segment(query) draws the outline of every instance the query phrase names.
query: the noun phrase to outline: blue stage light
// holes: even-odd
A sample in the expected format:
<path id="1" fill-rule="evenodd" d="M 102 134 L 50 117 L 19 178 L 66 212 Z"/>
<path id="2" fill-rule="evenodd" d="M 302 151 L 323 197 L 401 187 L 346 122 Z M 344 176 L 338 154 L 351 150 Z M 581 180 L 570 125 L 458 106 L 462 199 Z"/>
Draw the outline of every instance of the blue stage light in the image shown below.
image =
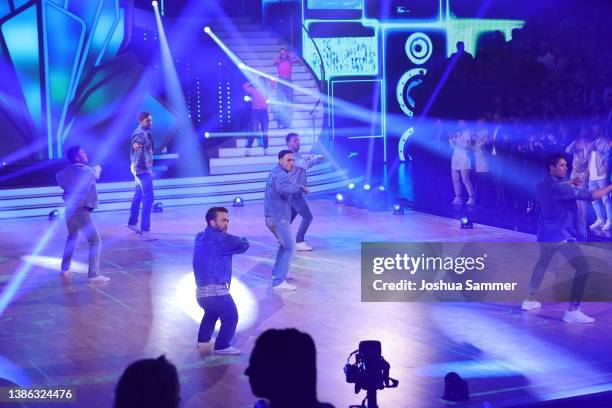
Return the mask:
<path id="1" fill-rule="evenodd" d="M 405 213 L 404 208 L 401 204 L 397 203 L 393 205 L 393 215 L 404 215 Z"/>
<path id="2" fill-rule="evenodd" d="M 233 201 L 233 207 L 242 207 L 244 206 L 244 202 L 242 198 L 240 197 L 236 197 Z"/>
<path id="3" fill-rule="evenodd" d="M 154 1 L 156 0 L 152 1 L 152 3 L 151 3 L 153 7 L 158 7 L 158 1 Z"/>
<path id="4" fill-rule="evenodd" d="M 355 183 L 352 182 L 348 184 L 348 189 L 351 190 L 355 188 L 356 187 Z"/>
<path id="5" fill-rule="evenodd" d="M 343 194 L 339 193 L 337 193 L 335 197 L 335 201 L 337 204 L 341 204 L 345 203 L 345 199 Z"/>
<path id="6" fill-rule="evenodd" d="M 371 185 L 366 183 L 365 185 L 364 183 L 363 190 L 368 191 L 372 190 L 371 189 Z"/>
<path id="7" fill-rule="evenodd" d="M 211 32 L 211 30 L 209 26 L 205 26 L 204 28 L 204 32 L 207 34 L 210 34 Z"/>
<path id="8" fill-rule="evenodd" d="M 378 189 L 381 193 L 382 192 L 386 191 L 386 189 L 384 185 L 380 185 L 379 187 L 378 185 Z"/>
<path id="9" fill-rule="evenodd" d="M 473 229 L 473 221 L 468 216 L 464 216 L 460 218 L 460 228 L 463 229 Z"/>
<path id="10" fill-rule="evenodd" d="M 56 209 L 52 211 L 48 214 L 48 220 L 52 221 L 58 219 L 60 216 L 60 211 Z"/>
<path id="11" fill-rule="evenodd" d="M 205 138 L 209 138 L 211 137 L 210 132 L 205 132 L 204 135 Z"/>

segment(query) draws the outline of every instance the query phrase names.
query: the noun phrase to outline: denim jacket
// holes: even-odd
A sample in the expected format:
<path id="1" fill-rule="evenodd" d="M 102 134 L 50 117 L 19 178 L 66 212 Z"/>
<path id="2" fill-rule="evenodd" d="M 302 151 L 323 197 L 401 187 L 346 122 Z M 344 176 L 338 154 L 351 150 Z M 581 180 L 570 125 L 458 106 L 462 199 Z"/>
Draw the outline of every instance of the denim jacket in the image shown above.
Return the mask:
<path id="1" fill-rule="evenodd" d="M 204 230 L 196 235 L 193 259 L 193 269 L 197 286 L 201 287 L 212 284 L 225 284 L 229 287 L 232 275 L 232 255 L 243 253 L 249 248 L 249 244 L 246 238 L 242 238 L 224 232 L 220 232 L 209 226 Z"/>
<path id="2" fill-rule="evenodd" d="M 537 234 L 537 240 L 540 242 L 563 242 L 569 240 L 585 241 L 587 238 L 586 231 L 586 225 L 583 219 L 579 214 L 576 200 L 589 201 L 593 201 L 592 194 L 590 190 L 573 187 L 568 181 L 549 175 L 537 185 L 536 191 L 541 210 Z"/>
<path id="3" fill-rule="evenodd" d="M 153 149 L 154 151 L 153 139 L 149 131 L 142 128 L 139 125 L 134 131 L 131 137 L 130 146 L 131 171 L 135 175 L 146 173 L 152 174 L 153 160 Z M 133 148 L 134 142 L 143 146 L 137 150 Z"/>
<path id="4" fill-rule="evenodd" d="M 294 152 L 294 165 L 293 169 L 289 174 L 289 178 L 291 182 L 298 185 L 307 186 L 307 170 L 314 166 L 314 165 L 320 161 L 320 156 L 311 154 L 303 154 L 298 152 Z M 299 196 L 303 195 L 303 191 L 299 190 L 301 191 L 296 194 Z"/>
<path id="5" fill-rule="evenodd" d="M 76 163 L 68 166 L 56 174 L 56 179 L 58 184 L 64 191 L 63 196 L 66 206 L 66 211 L 68 214 L 80 209 L 94 209 L 98 207 L 98 200 L 96 186 L 96 175 L 94 170 L 88 166 L 80 163 Z"/>
<path id="6" fill-rule="evenodd" d="M 291 182 L 287 171 L 279 165 L 271 170 L 267 180 L 264 201 L 264 212 L 266 217 L 273 217 L 283 219 L 290 220 L 291 216 L 291 195 L 302 191 L 302 186 Z"/>

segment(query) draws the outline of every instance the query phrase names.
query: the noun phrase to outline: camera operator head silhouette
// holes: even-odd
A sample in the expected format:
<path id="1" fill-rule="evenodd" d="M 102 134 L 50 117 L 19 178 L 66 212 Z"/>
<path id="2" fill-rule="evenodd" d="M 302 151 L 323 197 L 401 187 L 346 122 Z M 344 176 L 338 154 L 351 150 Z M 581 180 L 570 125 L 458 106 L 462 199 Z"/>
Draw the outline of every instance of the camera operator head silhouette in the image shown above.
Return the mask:
<path id="1" fill-rule="evenodd" d="M 330 406 L 319 404 L 316 394 L 316 351 L 314 342 L 310 335 L 301 332 L 295 329 L 270 329 L 260 335 L 251 354 L 249 364 L 245 372 L 248 377 L 253 394 L 259 397 L 269 399 L 272 408 L 304 408 Z"/>

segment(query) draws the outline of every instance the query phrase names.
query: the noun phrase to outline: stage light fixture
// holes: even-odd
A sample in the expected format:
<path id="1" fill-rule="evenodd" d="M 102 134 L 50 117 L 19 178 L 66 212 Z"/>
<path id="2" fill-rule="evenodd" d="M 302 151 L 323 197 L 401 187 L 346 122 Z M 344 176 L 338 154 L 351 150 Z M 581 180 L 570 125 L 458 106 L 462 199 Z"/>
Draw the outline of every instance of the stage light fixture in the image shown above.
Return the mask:
<path id="1" fill-rule="evenodd" d="M 158 1 L 154 1 L 156 0 L 152 1 L 152 3 L 151 3 L 153 7 L 158 7 Z"/>
<path id="2" fill-rule="evenodd" d="M 205 138 L 207 139 L 211 137 L 211 136 L 210 132 L 205 132 L 204 135 Z"/>
<path id="3" fill-rule="evenodd" d="M 386 191 L 386 189 L 384 185 L 380 185 L 379 187 L 378 185 L 378 191 L 382 192 Z"/>
<path id="4" fill-rule="evenodd" d="M 341 193 L 337 193 L 335 196 L 335 203 L 337 204 L 341 204 L 345 203 L 345 198 L 343 194 Z"/>
<path id="5" fill-rule="evenodd" d="M 48 214 L 48 220 L 51 221 L 58 219 L 60 216 L 60 211 L 57 209 L 53 210 Z"/>
<path id="6" fill-rule="evenodd" d="M 371 185 L 366 183 L 365 185 L 364 183 L 363 190 L 368 191 L 372 190 L 371 189 Z"/>
<path id="7" fill-rule="evenodd" d="M 244 205 L 244 201 L 241 197 L 238 197 L 234 198 L 232 206 L 235 207 L 243 207 Z"/>
<path id="8" fill-rule="evenodd" d="M 460 228 L 463 229 L 473 229 L 473 223 L 472 219 L 467 216 L 462 216 L 460 219 Z"/>
<path id="9" fill-rule="evenodd" d="M 245 95 L 243 99 L 244 99 L 245 102 L 249 102 L 251 101 L 251 97 L 249 95 Z"/>
<path id="10" fill-rule="evenodd" d="M 393 215 L 403 215 L 405 214 L 405 210 L 403 206 L 401 204 L 397 203 L 396 202 L 393 206 Z"/>
<path id="11" fill-rule="evenodd" d="M 153 204 L 152 208 L 152 212 L 163 212 L 164 208 L 164 206 L 162 202 L 157 202 Z"/>
<path id="12" fill-rule="evenodd" d="M 210 34 L 211 32 L 211 30 L 209 26 L 205 26 L 204 28 L 204 32 L 207 34 Z"/>

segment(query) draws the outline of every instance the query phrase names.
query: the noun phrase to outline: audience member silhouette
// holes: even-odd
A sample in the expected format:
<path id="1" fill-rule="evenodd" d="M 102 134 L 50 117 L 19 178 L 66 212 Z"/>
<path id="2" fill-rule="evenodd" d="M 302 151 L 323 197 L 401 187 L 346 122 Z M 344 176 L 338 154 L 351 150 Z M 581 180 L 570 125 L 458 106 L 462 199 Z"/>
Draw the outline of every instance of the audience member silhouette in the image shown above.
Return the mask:
<path id="1" fill-rule="evenodd" d="M 155 359 L 145 359 L 139 360 L 129 365 L 122 375 L 116 387 L 114 408 L 178 408 L 180 400 L 180 385 L 176 368 L 171 362 L 170 364 L 163 355 Z"/>
<path id="2" fill-rule="evenodd" d="M 285 329 L 281 330 L 271 329 L 261 334 L 257 340 L 251 355 L 248 367 L 244 373 L 248 376 L 252 391 L 255 396 L 268 399 L 270 408 L 334 408 L 329 404 L 319 402 L 317 398 L 316 385 L 316 351 L 314 342 L 310 335 L 301 332 L 295 329 Z M 258 407 L 267 406 L 260 401 Z"/>

